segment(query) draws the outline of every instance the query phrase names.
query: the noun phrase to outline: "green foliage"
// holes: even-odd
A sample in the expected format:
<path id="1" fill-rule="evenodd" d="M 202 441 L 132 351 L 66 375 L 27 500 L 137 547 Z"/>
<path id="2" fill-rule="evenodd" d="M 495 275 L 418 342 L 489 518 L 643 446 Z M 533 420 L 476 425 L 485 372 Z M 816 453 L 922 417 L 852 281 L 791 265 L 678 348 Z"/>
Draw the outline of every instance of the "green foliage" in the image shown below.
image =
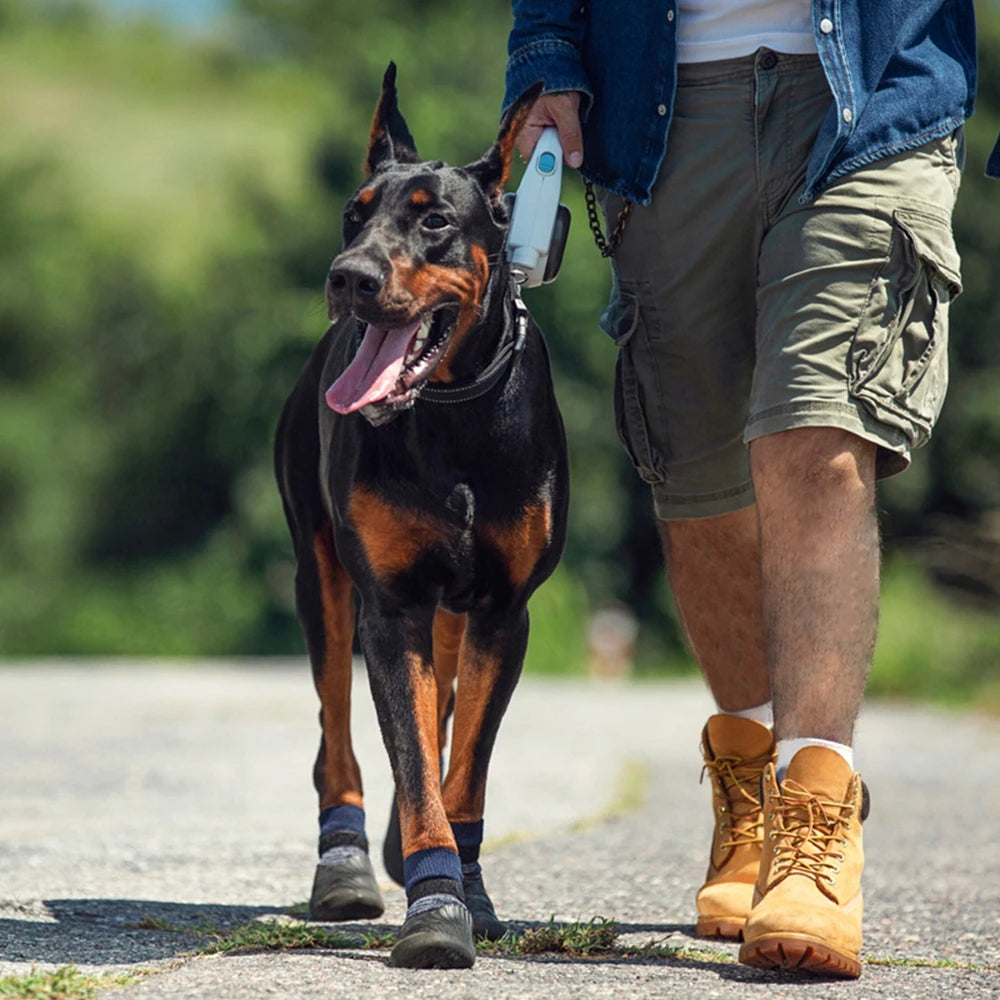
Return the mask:
<path id="1" fill-rule="evenodd" d="M 377 0 L 355 8 L 322 0 L 239 0 L 224 32 L 192 40 L 148 21 L 112 22 L 84 0 L 0 0 L 0 464 L 0 654 L 262 654 L 303 649 L 293 609 L 291 552 L 271 474 L 271 439 L 280 404 L 325 325 L 321 288 L 326 266 L 339 247 L 341 204 L 356 184 L 382 72 L 390 57 L 399 64 L 400 101 L 422 152 L 461 164 L 479 156 L 495 135 L 510 17 L 507 0 L 458 4 Z M 913 543 L 943 534 L 967 552 L 960 574 L 932 559 L 899 576 L 890 571 L 875 687 L 902 690 L 909 664 L 927 653 L 893 625 L 893 607 L 919 601 L 925 621 L 959 620 L 976 638 L 959 644 L 949 663 L 968 685 L 986 684 L 1000 581 L 991 561 L 1000 546 L 1000 406 L 996 401 L 1000 299 L 994 294 L 1000 249 L 1000 188 L 980 176 L 1000 121 L 1000 16 L 995 5 L 979 5 L 983 92 L 968 134 L 968 166 L 956 219 L 967 289 L 953 310 L 953 387 L 938 432 L 911 472 L 887 484 L 882 495 L 889 552 L 913 552 Z M 570 176 L 563 192 L 575 218 L 562 276 L 554 285 L 527 294 L 548 338 L 571 452 L 572 502 L 566 557 L 558 573 L 533 599 L 528 669 L 553 672 L 585 668 L 589 609 L 614 600 L 633 608 L 642 623 L 637 652 L 641 672 L 687 663 L 663 577 L 648 492 L 632 473 L 618 444 L 610 415 L 614 347 L 596 324 L 610 287 L 608 270 L 591 243 L 580 185 Z M 985 610 L 954 610 L 926 575 L 975 595 Z"/>
<path id="2" fill-rule="evenodd" d="M 550 954 L 579 958 L 608 954 L 614 950 L 618 935 L 617 924 L 612 920 L 597 916 L 586 922 L 564 923 L 556 922 L 554 917 L 544 926 L 529 929 L 517 934 L 508 931 L 500 940 L 492 942 L 484 941 L 477 942 L 477 949 L 480 953 L 505 957 L 521 957 Z"/>
<path id="3" fill-rule="evenodd" d="M 331 931 L 303 922 L 291 920 L 269 920 L 265 921 L 252 921 L 231 930 L 214 935 L 212 941 L 198 949 L 201 954 L 230 954 L 251 952 L 314 949 L 356 948 L 360 945 L 358 938 L 338 931 Z"/>
<path id="4" fill-rule="evenodd" d="M 19 976 L 0 977 L 0 997 L 15 1000 L 89 1000 L 102 991 L 117 987 L 131 986 L 139 982 L 141 978 L 128 974 L 91 975 L 82 972 L 72 965 L 49 971 L 38 971 L 33 969 L 30 973 Z"/>
<path id="5" fill-rule="evenodd" d="M 868 689 L 873 693 L 911 699 L 927 699 L 955 705 L 975 704 L 978 708 L 1000 711 L 1000 675 L 996 669 L 1000 658 L 1000 620 L 991 604 L 952 592 L 946 600 L 919 566 L 901 556 L 889 561 L 883 576 L 883 596 L 875 661 Z"/>

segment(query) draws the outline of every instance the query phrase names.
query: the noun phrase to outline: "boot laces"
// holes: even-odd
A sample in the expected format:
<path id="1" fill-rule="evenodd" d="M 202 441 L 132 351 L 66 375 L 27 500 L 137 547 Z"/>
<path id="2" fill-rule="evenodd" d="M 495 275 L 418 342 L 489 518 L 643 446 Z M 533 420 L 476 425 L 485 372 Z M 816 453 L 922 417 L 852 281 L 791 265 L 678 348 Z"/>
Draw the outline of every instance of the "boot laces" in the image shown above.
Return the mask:
<path id="1" fill-rule="evenodd" d="M 745 845 L 762 843 L 763 837 L 762 813 L 759 791 L 761 775 L 771 756 L 769 752 L 757 758 L 747 759 L 733 755 L 723 755 L 705 759 L 702 774 L 709 773 L 717 796 L 721 801 L 717 807 L 719 813 L 729 817 L 720 821 L 727 835 L 718 846 L 723 849 Z"/>
<path id="2" fill-rule="evenodd" d="M 854 805 L 852 801 L 840 802 L 823 799 L 792 780 L 782 782 L 778 796 L 769 809 L 770 838 L 773 842 L 770 881 L 772 885 L 794 874 L 810 877 L 827 896 L 833 897 L 828 887 L 833 885 L 845 857 L 842 849 L 847 847 L 846 827 L 853 815 Z"/>

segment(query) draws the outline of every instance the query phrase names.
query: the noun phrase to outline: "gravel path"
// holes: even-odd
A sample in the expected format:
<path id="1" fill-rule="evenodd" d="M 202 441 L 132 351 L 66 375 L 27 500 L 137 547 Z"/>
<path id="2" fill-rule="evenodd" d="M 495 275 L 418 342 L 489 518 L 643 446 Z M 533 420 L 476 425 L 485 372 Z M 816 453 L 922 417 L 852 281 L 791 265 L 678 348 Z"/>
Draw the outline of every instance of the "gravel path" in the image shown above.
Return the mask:
<path id="1" fill-rule="evenodd" d="M 698 682 L 623 684 L 525 679 L 502 728 L 491 776 L 484 869 L 498 912 L 518 927 L 613 918 L 620 936 L 615 953 L 594 958 L 481 956 L 469 972 L 416 972 L 389 968 L 386 951 L 353 949 L 203 956 L 193 953 L 206 939 L 182 928 L 208 924 L 229 928 L 260 918 L 273 919 L 307 898 L 315 855 L 315 805 L 310 776 L 317 738 L 316 703 L 305 662 L 38 664 L 0 668 L 0 977 L 68 964 L 103 974 L 140 970 L 139 985 L 100 993 L 123 999 L 255 997 L 499 1000 L 503 998 L 669 997 L 690 998 L 1000 998 L 1000 721 L 929 709 L 869 704 L 859 726 L 857 760 L 872 791 L 873 808 L 866 829 L 866 963 L 861 981 L 845 983 L 763 973 L 736 964 L 736 948 L 693 939 L 693 896 L 704 870 L 710 825 L 708 785 L 699 786 L 698 734 L 711 704 Z M 377 857 L 390 794 L 387 766 L 361 675 L 355 704 L 357 752 L 365 774 L 373 853 Z M 385 881 L 387 910 L 382 921 L 353 930 L 392 931 L 405 910 L 403 893 Z"/>

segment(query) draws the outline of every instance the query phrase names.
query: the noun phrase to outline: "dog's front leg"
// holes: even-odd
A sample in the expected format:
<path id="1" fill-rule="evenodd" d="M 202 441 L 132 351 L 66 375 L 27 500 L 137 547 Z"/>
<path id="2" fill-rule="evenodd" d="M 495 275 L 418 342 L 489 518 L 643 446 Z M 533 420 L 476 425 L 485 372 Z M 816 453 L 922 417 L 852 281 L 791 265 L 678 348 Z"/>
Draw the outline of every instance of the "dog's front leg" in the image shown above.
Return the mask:
<path id="1" fill-rule="evenodd" d="M 483 882 L 479 859 L 483 835 L 486 786 L 489 764 L 498 730 L 521 672 L 528 636 L 528 616 L 525 608 L 521 605 L 502 614 L 470 615 L 460 655 L 451 753 L 442 798 L 460 854 L 466 903 L 473 915 L 475 936 L 495 940 L 503 936 L 507 928 L 497 917 Z"/>
<path id="2" fill-rule="evenodd" d="M 300 545 L 296 583 L 298 609 L 308 643 L 315 685 L 321 704 L 320 718 L 322 735 L 313 775 L 319 798 L 320 816 L 319 861 L 316 868 L 310 902 L 310 918 L 319 921 L 342 921 L 378 917 L 383 911 L 383 904 L 368 854 L 361 775 L 351 741 L 350 712 L 352 675 L 353 585 L 336 554 L 329 520 L 313 535 L 311 546 Z"/>
<path id="3" fill-rule="evenodd" d="M 368 604 L 362 608 L 359 631 L 380 726 L 393 770 L 399 814 L 408 911 L 390 959 L 396 966 L 451 968 L 472 966 L 475 957 L 472 918 L 463 900 L 461 863 L 441 796 L 439 688 L 432 657 L 433 609 L 385 612 Z"/>

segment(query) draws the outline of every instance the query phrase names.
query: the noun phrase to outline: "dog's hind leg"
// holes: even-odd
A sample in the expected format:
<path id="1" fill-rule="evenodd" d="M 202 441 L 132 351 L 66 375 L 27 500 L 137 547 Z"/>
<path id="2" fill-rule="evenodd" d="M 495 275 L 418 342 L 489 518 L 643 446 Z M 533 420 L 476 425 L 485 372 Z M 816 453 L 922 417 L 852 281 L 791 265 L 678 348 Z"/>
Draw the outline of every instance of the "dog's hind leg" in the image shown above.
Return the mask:
<path id="1" fill-rule="evenodd" d="M 484 885 L 479 860 L 484 824 L 485 793 L 488 768 L 499 726 L 519 677 L 527 642 L 528 626 L 527 612 L 523 608 L 509 616 L 470 616 L 460 659 L 450 762 L 442 793 L 445 807 L 460 854 L 466 903 L 473 915 L 475 936 L 495 940 L 503 936 L 507 927 L 498 919 Z"/>

